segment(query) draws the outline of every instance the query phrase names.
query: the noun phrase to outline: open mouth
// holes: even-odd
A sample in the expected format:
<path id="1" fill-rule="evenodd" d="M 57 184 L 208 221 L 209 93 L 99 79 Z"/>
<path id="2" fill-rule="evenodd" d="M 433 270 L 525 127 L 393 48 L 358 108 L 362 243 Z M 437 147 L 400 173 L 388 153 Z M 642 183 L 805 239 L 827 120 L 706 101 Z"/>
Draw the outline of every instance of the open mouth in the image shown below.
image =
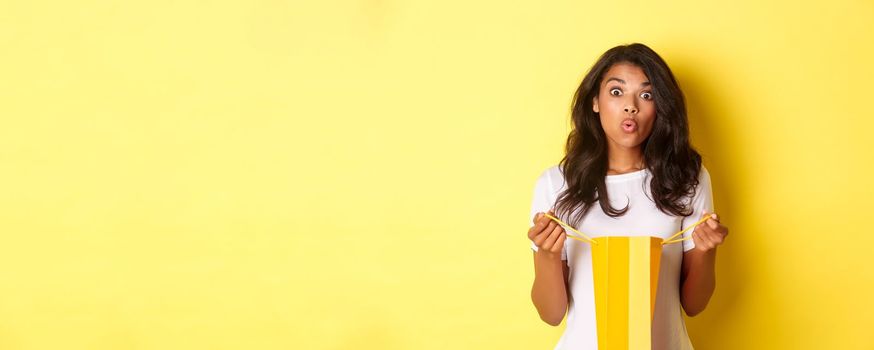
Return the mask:
<path id="1" fill-rule="evenodd" d="M 622 123 L 622 129 L 627 133 L 631 133 L 636 131 L 638 127 L 636 122 L 632 119 L 624 119 Z"/>

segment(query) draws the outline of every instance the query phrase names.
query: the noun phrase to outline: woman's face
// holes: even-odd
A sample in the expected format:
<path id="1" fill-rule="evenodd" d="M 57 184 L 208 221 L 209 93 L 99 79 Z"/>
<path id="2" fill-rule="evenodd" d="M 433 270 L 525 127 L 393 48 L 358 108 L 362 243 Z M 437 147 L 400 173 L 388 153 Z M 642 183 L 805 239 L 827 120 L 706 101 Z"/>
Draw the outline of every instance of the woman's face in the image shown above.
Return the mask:
<path id="1" fill-rule="evenodd" d="M 599 114 L 601 125 L 608 139 L 609 149 L 626 148 L 634 149 L 639 147 L 651 133 L 656 115 L 655 105 L 650 82 L 640 67 L 627 63 L 616 63 L 608 70 L 600 83 L 598 96 L 593 99 L 593 110 Z"/>

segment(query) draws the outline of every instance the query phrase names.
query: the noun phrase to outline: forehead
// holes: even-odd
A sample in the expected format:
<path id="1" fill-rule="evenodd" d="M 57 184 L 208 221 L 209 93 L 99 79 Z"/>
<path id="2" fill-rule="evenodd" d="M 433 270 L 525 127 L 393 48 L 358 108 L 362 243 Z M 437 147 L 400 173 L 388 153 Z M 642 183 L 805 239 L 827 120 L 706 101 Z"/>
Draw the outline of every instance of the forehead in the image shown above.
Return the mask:
<path id="1" fill-rule="evenodd" d="M 602 79 L 602 85 L 610 78 L 618 78 L 625 81 L 627 84 L 634 85 L 639 85 L 644 82 L 648 82 L 648 78 L 642 69 L 635 65 L 628 63 L 616 63 L 607 70 Z"/>

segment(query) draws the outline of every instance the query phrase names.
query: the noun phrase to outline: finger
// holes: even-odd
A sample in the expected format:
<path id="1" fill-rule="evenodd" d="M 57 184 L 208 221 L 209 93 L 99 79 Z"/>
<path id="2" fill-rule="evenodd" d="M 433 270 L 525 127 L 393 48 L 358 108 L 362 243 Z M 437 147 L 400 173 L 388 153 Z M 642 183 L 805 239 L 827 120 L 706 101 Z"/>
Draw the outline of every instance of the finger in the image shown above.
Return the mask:
<path id="1" fill-rule="evenodd" d="M 541 216 L 542 218 L 542 213 L 537 212 L 535 215 L 532 226 L 528 228 L 528 237 L 529 239 L 533 239 L 540 231 L 542 227 L 546 225 L 546 223 L 541 223 L 540 220 Z"/>
<path id="2" fill-rule="evenodd" d="M 717 228 L 712 230 L 712 233 L 710 239 L 713 242 L 717 245 L 721 245 L 725 240 L 726 234 L 727 236 L 726 228 L 719 224 Z"/>
<path id="3" fill-rule="evenodd" d="M 534 239 L 536 236 L 537 231 L 536 230 L 536 226 L 532 226 L 528 229 L 527 234 L 527 238 L 530 240 L 534 240 Z"/>
<path id="4" fill-rule="evenodd" d="M 549 233 L 551 233 L 557 225 L 555 222 L 550 220 L 550 222 L 546 223 L 544 228 L 537 232 L 536 231 L 534 239 L 538 244 L 538 245 L 542 244 L 549 237 Z"/>
<path id="5" fill-rule="evenodd" d="M 549 214 L 551 216 L 555 217 L 555 216 L 552 210 L 548 210 L 546 214 L 542 213 L 541 212 L 540 219 L 545 223 L 554 222 L 554 220 L 546 215 L 547 214 Z"/>
<path id="6" fill-rule="evenodd" d="M 553 210 L 551 209 L 546 213 L 553 217 L 557 217 Z M 556 221 L 550 218 L 548 216 L 547 219 L 552 221 L 554 222 Z M 544 216 L 546 216 L 545 214 Z"/>
<path id="7" fill-rule="evenodd" d="M 712 249 L 712 243 L 709 242 L 703 235 L 699 234 L 695 234 L 697 237 L 696 247 L 699 247 L 700 250 L 708 250 Z"/>
<path id="8" fill-rule="evenodd" d="M 703 234 L 704 233 L 709 234 L 713 232 L 714 231 L 713 227 L 709 225 L 709 220 L 697 225 L 695 229 L 694 230 L 699 231 Z"/>
<path id="9" fill-rule="evenodd" d="M 548 237 L 547 235 L 537 233 L 531 240 L 535 243 L 534 244 L 539 247 L 542 247 L 544 242 Z"/>
<path id="10" fill-rule="evenodd" d="M 714 219 L 712 217 L 706 221 L 705 222 L 706 225 L 712 229 L 715 230 L 718 228 L 719 224 L 719 222 Z"/>
<path id="11" fill-rule="evenodd" d="M 696 232 L 697 231 L 693 231 L 691 235 L 691 236 L 696 248 L 701 249 L 705 249 L 704 244 L 701 240 L 699 236 Z"/>
<path id="12" fill-rule="evenodd" d="M 546 226 L 548 218 L 541 212 L 539 212 L 535 215 L 534 224 L 535 229 L 536 227 L 536 232 L 538 232 L 543 229 L 542 228 Z"/>
<path id="13" fill-rule="evenodd" d="M 550 227 L 551 223 L 547 222 L 539 223 L 537 224 L 541 226 L 532 227 L 532 236 L 531 240 L 535 242 L 536 245 L 541 246 L 548 237 L 547 233 L 551 231 Z"/>
<path id="14" fill-rule="evenodd" d="M 693 239 L 696 243 L 696 246 L 700 246 L 703 250 L 708 250 L 713 248 L 713 243 L 709 240 L 708 235 L 701 230 L 696 229 L 693 233 Z"/>
<path id="15" fill-rule="evenodd" d="M 701 223 L 692 230 L 692 240 L 695 241 L 695 246 L 699 246 L 704 249 L 710 249 L 709 244 L 710 240 L 708 239 L 710 227 L 707 226 L 706 223 Z"/>
<path id="16" fill-rule="evenodd" d="M 548 237 L 543 244 L 545 249 L 551 249 L 555 244 L 559 237 L 564 233 L 562 228 L 559 226 L 557 226 L 550 232 Z"/>
<path id="17" fill-rule="evenodd" d="M 720 222 L 719 216 L 715 213 L 711 215 L 711 219 L 706 222 L 711 223 L 715 223 L 712 226 L 715 232 L 719 234 L 719 235 L 723 237 L 728 235 L 728 228 Z"/>
<path id="18" fill-rule="evenodd" d="M 535 237 L 541 234 L 549 225 L 549 219 L 545 216 L 541 216 L 534 225 L 530 228 L 528 233 L 529 237 L 533 239 Z"/>
<path id="19" fill-rule="evenodd" d="M 719 234 L 715 230 L 710 227 L 705 225 L 700 231 L 699 233 L 703 241 L 710 243 L 711 246 L 715 246 L 719 239 Z"/>
<path id="20" fill-rule="evenodd" d="M 558 234 L 556 232 L 561 228 L 557 227 L 551 231 L 547 234 L 546 235 L 547 237 L 543 244 L 543 248 L 549 250 L 554 245 L 558 238 Z"/>
<path id="21" fill-rule="evenodd" d="M 708 220 L 705 225 L 701 225 L 699 226 L 701 233 L 705 236 L 707 240 L 715 244 L 716 245 L 720 244 L 724 241 L 724 237 L 728 234 L 726 232 L 727 228 L 718 223 L 717 223 L 712 220 Z"/>
<path id="22" fill-rule="evenodd" d="M 540 234 L 544 234 L 547 235 L 553 231 L 558 224 L 554 221 L 550 220 L 547 224 L 540 232 Z"/>
<path id="23" fill-rule="evenodd" d="M 551 224 L 554 224 L 555 222 L 554 220 L 550 218 L 545 215 L 542 215 L 540 219 L 540 220 L 543 224 L 544 229 L 547 225 Z"/>
<path id="24" fill-rule="evenodd" d="M 528 231 L 527 236 L 530 240 L 533 240 L 538 232 L 536 229 L 536 226 L 531 226 Z"/>
<path id="25" fill-rule="evenodd" d="M 564 246 L 567 236 L 566 231 L 562 230 L 557 241 L 556 241 L 554 245 L 551 249 L 555 252 L 561 252 Z"/>
<path id="26" fill-rule="evenodd" d="M 720 245 L 724 242 L 724 236 L 721 235 L 717 233 L 714 233 L 709 239 L 714 245 L 714 247 Z"/>

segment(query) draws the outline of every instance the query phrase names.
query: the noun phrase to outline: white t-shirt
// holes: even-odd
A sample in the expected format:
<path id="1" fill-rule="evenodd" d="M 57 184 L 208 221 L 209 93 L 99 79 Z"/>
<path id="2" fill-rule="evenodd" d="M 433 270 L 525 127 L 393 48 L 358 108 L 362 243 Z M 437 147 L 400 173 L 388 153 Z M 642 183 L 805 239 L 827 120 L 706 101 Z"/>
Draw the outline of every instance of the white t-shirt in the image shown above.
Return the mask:
<path id="1" fill-rule="evenodd" d="M 606 185 L 613 208 L 621 209 L 628 205 L 628 212 L 617 218 L 611 218 L 603 212 L 597 202 L 583 219 L 577 230 L 591 237 L 610 236 L 654 236 L 667 238 L 686 227 L 699 221 L 703 212 L 713 212 L 712 190 L 708 171 L 702 166 L 697 189 L 692 201 L 693 214 L 686 217 L 671 216 L 660 211 L 653 200 L 650 188 L 651 174 L 647 169 L 625 174 L 606 176 Z M 570 298 L 565 331 L 554 349 L 598 349 L 590 245 L 567 237 L 560 257 L 569 267 Z M 693 239 L 663 246 L 652 330 L 652 349 L 679 350 L 693 349 L 685 327 L 680 301 L 680 276 L 684 252 L 694 248 Z M 536 181 L 529 221 L 530 226 L 537 212 L 546 212 L 553 207 L 559 194 L 567 188 L 558 164 L 545 170 Z M 561 220 L 573 226 L 568 217 L 561 216 Z M 693 229 L 683 234 L 683 238 L 690 236 Z M 535 251 L 539 248 L 531 241 L 531 248 Z M 567 233 L 574 234 L 571 230 L 565 229 Z"/>

